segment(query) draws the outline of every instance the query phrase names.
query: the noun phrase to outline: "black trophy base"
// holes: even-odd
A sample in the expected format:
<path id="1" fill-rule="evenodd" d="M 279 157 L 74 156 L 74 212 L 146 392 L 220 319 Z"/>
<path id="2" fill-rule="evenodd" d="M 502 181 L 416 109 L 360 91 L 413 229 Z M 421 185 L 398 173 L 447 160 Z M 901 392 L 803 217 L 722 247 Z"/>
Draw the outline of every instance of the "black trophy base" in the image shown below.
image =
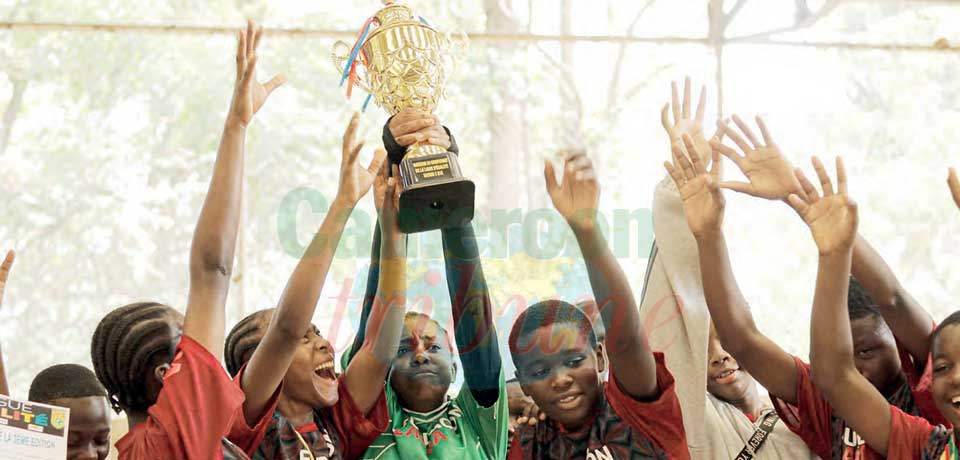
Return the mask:
<path id="1" fill-rule="evenodd" d="M 475 184 L 467 179 L 459 178 L 432 182 L 416 185 L 402 192 L 400 197 L 398 222 L 400 230 L 407 234 L 439 229 L 462 226 L 472 221 L 474 214 Z"/>
<path id="2" fill-rule="evenodd" d="M 399 205 L 399 226 L 401 231 L 407 234 L 439 229 L 462 226 L 470 222 L 474 215 L 475 186 L 473 182 L 463 177 L 456 156 L 448 152 L 406 157 L 400 162 L 400 173 L 403 185 Z"/>

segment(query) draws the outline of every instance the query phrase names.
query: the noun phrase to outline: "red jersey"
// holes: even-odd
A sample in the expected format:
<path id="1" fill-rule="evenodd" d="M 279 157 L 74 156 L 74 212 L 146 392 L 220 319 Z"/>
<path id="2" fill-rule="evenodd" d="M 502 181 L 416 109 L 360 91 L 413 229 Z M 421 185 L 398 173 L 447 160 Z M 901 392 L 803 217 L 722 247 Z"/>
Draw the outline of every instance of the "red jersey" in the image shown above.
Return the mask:
<path id="1" fill-rule="evenodd" d="M 251 457 L 263 440 L 272 422 L 279 400 L 282 385 L 279 385 L 256 425 L 251 427 L 247 424 L 242 404 L 238 409 L 233 423 L 227 437 L 228 442 L 224 442 L 224 456 L 225 460 L 239 459 L 244 460 Z M 234 383 L 238 388 L 242 388 L 241 383 L 247 364 L 244 364 L 234 379 Z"/>
<path id="2" fill-rule="evenodd" d="M 251 454 L 251 458 L 258 460 L 298 460 L 310 457 L 311 452 L 316 459 L 337 460 L 347 460 L 358 458 L 381 433 L 389 428 L 389 416 L 385 395 L 382 389 L 379 399 L 367 415 L 359 410 L 341 378 L 338 383 L 339 400 L 336 405 L 314 411 L 314 422 L 296 427 L 278 411 L 273 412 L 269 427 L 258 448 Z"/>
<path id="3" fill-rule="evenodd" d="M 887 458 L 893 460 L 928 460 L 955 459 L 959 457 L 956 442 L 952 431 L 943 425 L 935 426 L 922 417 L 908 415 L 895 406 L 891 406 L 891 423 L 888 441 L 888 453 Z"/>
<path id="4" fill-rule="evenodd" d="M 795 356 L 797 374 L 796 405 L 791 405 L 771 395 L 771 399 L 783 422 L 806 443 L 809 448 L 824 460 L 879 460 L 883 458 L 872 449 L 840 418 L 834 415 L 831 407 L 821 392 L 813 383 L 810 373 L 810 366 Z M 907 382 L 886 398 L 890 404 L 911 415 L 924 417 L 936 424 L 948 424 L 936 408 L 930 388 L 932 377 L 930 359 L 923 367 L 923 374 L 919 373 L 913 359 L 899 346 L 902 366 Z"/>
<path id="5" fill-rule="evenodd" d="M 650 402 L 640 402 L 623 392 L 617 383 L 612 369 L 609 382 L 604 382 L 603 393 L 599 399 L 600 408 L 593 421 L 577 431 L 567 431 L 554 421 L 549 420 L 533 426 L 522 424 L 515 429 L 508 453 L 508 460 L 541 459 L 567 460 L 589 458 L 630 460 L 655 459 L 690 460 L 679 402 L 675 392 L 674 378 L 665 366 L 663 353 L 656 352 L 657 382 L 661 392 L 657 400 Z"/>
<path id="6" fill-rule="evenodd" d="M 148 409 L 148 418 L 130 430 L 116 445 L 121 460 L 145 460 L 149 459 L 178 460 L 207 460 L 224 458 L 223 438 L 231 429 L 238 417 L 242 418 L 243 392 L 230 378 L 217 359 L 201 345 L 187 336 L 183 336 L 176 349 L 175 356 L 164 378 L 164 383 L 155 404 Z M 241 459 L 244 453 L 227 444 L 227 451 Z"/>

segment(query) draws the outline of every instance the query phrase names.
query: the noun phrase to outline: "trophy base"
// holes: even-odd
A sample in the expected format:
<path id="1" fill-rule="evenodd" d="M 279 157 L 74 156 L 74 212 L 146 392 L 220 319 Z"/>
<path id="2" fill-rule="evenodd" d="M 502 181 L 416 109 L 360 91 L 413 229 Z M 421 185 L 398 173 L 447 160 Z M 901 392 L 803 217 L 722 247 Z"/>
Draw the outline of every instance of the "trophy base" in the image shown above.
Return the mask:
<path id="1" fill-rule="evenodd" d="M 400 172 L 403 185 L 403 190 L 400 196 L 398 222 L 400 230 L 406 234 L 465 225 L 474 218 L 475 183 L 462 177 L 456 156 L 447 152 L 442 153 L 403 158 L 400 165 Z"/>
<path id="2" fill-rule="evenodd" d="M 408 234 L 445 228 L 462 226 L 472 221 L 474 214 L 475 185 L 472 181 L 465 179 L 456 179 L 443 182 L 426 184 L 408 189 L 401 193 L 399 207 L 398 223 L 401 231 Z"/>

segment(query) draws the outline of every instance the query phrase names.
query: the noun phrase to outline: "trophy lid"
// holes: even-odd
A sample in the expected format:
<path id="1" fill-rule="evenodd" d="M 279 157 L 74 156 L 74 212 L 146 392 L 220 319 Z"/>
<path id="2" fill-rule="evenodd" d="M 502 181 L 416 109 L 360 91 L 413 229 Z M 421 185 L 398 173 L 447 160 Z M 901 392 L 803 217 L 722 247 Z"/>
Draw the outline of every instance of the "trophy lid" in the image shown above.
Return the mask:
<path id="1" fill-rule="evenodd" d="M 397 23 L 404 22 L 409 22 L 414 20 L 414 16 L 412 10 L 406 5 L 395 4 L 394 2 L 388 0 L 384 0 L 385 7 L 380 10 L 374 15 L 381 26 L 386 26 Z"/>
<path id="2" fill-rule="evenodd" d="M 375 13 L 374 17 L 378 23 L 380 29 L 384 29 L 389 27 L 403 24 L 423 26 L 432 29 L 430 26 L 422 22 L 414 13 L 410 7 L 391 0 L 383 0 L 384 7 Z"/>

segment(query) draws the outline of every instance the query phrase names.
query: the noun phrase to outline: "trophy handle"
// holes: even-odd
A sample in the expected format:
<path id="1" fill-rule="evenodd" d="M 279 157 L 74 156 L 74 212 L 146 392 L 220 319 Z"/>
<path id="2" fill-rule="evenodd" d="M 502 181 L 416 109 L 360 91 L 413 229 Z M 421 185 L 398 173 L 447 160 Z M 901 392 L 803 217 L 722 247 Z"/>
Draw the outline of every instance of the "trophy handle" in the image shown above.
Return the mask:
<path id="1" fill-rule="evenodd" d="M 463 59 L 469 48 L 469 39 L 465 31 L 461 29 L 457 29 L 454 31 L 449 31 L 444 34 L 445 42 L 445 51 L 456 60 Z"/>
<path id="2" fill-rule="evenodd" d="M 352 47 L 342 40 L 339 40 L 334 43 L 331 54 L 332 61 L 341 76 L 342 75 L 347 61 L 352 50 Z M 364 83 L 362 79 L 358 79 L 354 84 L 363 90 L 368 93 L 372 93 L 369 87 Z"/>
<path id="3" fill-rule="evenodd" d="M 446 64 L 449 68 L 447 74 L 450 75 L 461 61 L 465 60 L 467 52 L 469 48 L 469 39 L 466 33 L 461 28 L 454 31 L 449 31 L 443 34 L 442 54 Z"/>

